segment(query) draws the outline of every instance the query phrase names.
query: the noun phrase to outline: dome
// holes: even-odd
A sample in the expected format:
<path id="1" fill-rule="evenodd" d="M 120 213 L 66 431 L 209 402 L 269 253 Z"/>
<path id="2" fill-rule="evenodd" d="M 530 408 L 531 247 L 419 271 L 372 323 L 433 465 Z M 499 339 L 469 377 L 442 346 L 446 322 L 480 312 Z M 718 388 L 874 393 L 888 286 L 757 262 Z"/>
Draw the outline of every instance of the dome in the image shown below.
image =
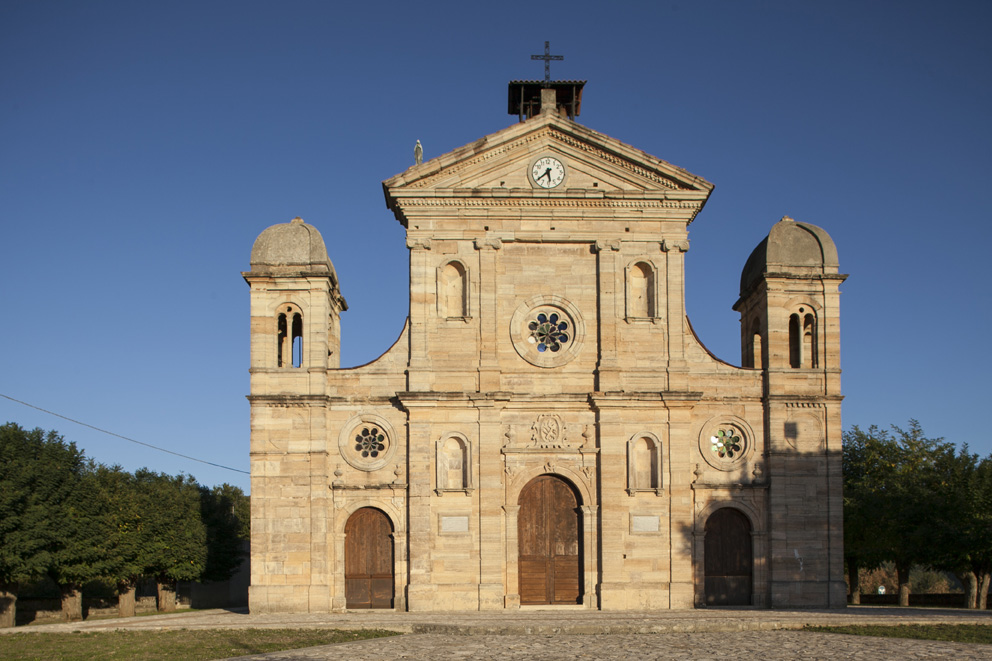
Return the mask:
<path id="1" fill-rule="evenodd" d="M 288 223 L 277 224 L 269 227 L 260 234 L 253 245 L 250 262 L 253 270 L 268 270 L 264 267 L 296 267 L 303 270 L 326 270 L 334 275 L 334 268 L 328 257 L 324 242 L 318 230 L 297 217 Z"/>
<path id="2" fill-rule="evenodd" d="M 769 234 L 753 251 L 747 261 L 741 275 L 740 292 L 742 298 L 766 273 L 776 273 L 787 272 L 809 275 L 838 273 L 839 263 L 836 246 L 826 231 L 816 225 L 798 222 L 787 216 L 773 226 Z"/>

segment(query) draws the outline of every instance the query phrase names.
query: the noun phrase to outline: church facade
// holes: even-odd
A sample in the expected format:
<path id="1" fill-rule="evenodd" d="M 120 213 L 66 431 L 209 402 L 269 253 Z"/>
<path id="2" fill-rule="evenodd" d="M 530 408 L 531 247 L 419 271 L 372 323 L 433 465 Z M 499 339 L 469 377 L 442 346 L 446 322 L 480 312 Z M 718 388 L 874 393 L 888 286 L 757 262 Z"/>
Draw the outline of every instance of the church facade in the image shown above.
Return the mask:
<path id="1" fill-rule="evenodd" d="M 460 610 L 577 607 L 603 610 L 688 608 L 722 604 L 770 607 L 843 607 L 845 600 L 843 561 L 838 285 L 842 282 L 835 245 L 821 228 L 784 217 L 743 263 L 738 302 L 743 368 L 719 361 L 698 341 L 685 314 L 683 281 L 689 229 L 713 188 L 706 180 L 575 122 L 582 84 L 510 85 L 511 111 L 520 112 L 521 122 L 383 182 L 387 206 L 406 229 L 410 258 L 410 311 L 402 336 L 379 359 L 359 367 L 340 369 L 340 314 L 348 308 L 320 233 L 300 219 L 268 228 L 255 241 L 248 273 L 251 305 L 251 610 L 255 612 L 326 612 L 357 608 Z"/>

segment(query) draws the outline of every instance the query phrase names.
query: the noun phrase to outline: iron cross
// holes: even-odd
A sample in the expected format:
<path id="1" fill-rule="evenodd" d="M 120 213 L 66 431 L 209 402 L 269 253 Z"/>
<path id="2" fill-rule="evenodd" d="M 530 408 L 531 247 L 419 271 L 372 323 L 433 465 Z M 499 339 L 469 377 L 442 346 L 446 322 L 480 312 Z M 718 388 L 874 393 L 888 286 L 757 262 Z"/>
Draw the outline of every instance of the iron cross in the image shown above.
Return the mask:
<path id="1" fill-rule="evenodd" d="M 559 61 L 564 59 L 564 57 L 559 55 L 550 55 L 550 42 L 545 40 L 545 48 L 544 55 L 532 55 L 531 60 L 544 60 L 545 66 L 545 73 L 544 82 L 548 84 L 551 80 L 550 75 L 550 61 L 554 60 Z"/>

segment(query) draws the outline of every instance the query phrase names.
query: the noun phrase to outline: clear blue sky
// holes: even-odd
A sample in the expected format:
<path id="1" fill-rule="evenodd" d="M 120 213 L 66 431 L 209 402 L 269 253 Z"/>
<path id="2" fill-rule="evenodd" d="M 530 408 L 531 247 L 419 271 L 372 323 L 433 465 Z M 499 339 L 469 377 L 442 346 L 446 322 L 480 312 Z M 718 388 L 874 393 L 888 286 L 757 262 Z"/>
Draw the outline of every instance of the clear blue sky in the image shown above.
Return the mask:
<path id="1" fill-rule="evenodd" d="M 700 337 L 717 356 L 739 365 L 738 317 L 732 310 L 744 261 L 782 215 L 823 226 L 838 244 L 842 271 L 842 354 L 845 428 L 919 419 L 927 433 L 992 453 L 983 412 L 991 396 L 990 263 L 992 204 L 992 2 L 796 2 L 695 1 L 524 3 L 162 1 L 3 1 L 0 16 L 0 393 L 138 440 L 243 470 L 248 470 L 248 289 L 242 278 L 255 237 L 268 226 L 300 216 L 321 230 L 351 309 L 342 318 L 343 364 L 372 361 L 396 340 L 408 311 L 408 266 L 403 230 L 385 209 L 380 182 L 409 167 L 417 138 L 429 159 L 515 123 L 506 112 L 506 82 L 543 77 L 543 63 L 529 60 L 547 41 L 566 60 L 551 64 L 554 79 L 587 79 L 580 122 L 702 176 L 717 185 L 709 203 L 691 227 L 687 269 L 688 313 Z M 202 483 L 248 485 L 248 477 L 152 451 L 1 399 L 0 420 L 58 430 L 98 461 L 193 475 Z"/>

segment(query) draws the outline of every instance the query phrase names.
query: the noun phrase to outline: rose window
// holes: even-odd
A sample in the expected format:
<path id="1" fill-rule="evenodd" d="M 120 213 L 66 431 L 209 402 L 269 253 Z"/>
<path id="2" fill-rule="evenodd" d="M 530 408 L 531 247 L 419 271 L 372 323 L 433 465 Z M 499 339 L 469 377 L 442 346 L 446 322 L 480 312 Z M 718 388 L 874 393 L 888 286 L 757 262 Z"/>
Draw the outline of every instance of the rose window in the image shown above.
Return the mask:
<path id="1" fill-rule="evenodd" d="M 374 426 L 362 427 L 360 434 L 359 432 L 355 437 L 355 443 L 354 450 L 360 454 L 362 458 L 376 458 L 386 449 L 386 436 L 378 427 Z"/>
<path id="2" fill-rule="evenodd" d="M 541 312 L 528 323 L 529 336 L 528 342 L 536 345 L 537 350 L 542 353 L 547 351 L 558 352 L 570 339 L 568 322 L 556 313 Z"/>
<path id="3" fill-rule="evenodd" d="M 715 435 L 710 438 L 711 444 L 710 450 L 718 457 L 723 460 L 731 461 L 740 457 L 744 451 L 745 447 L 744 441 L 740 432 L 732 427 L 728 427 L 724 429 L 718 429 Z"/>

